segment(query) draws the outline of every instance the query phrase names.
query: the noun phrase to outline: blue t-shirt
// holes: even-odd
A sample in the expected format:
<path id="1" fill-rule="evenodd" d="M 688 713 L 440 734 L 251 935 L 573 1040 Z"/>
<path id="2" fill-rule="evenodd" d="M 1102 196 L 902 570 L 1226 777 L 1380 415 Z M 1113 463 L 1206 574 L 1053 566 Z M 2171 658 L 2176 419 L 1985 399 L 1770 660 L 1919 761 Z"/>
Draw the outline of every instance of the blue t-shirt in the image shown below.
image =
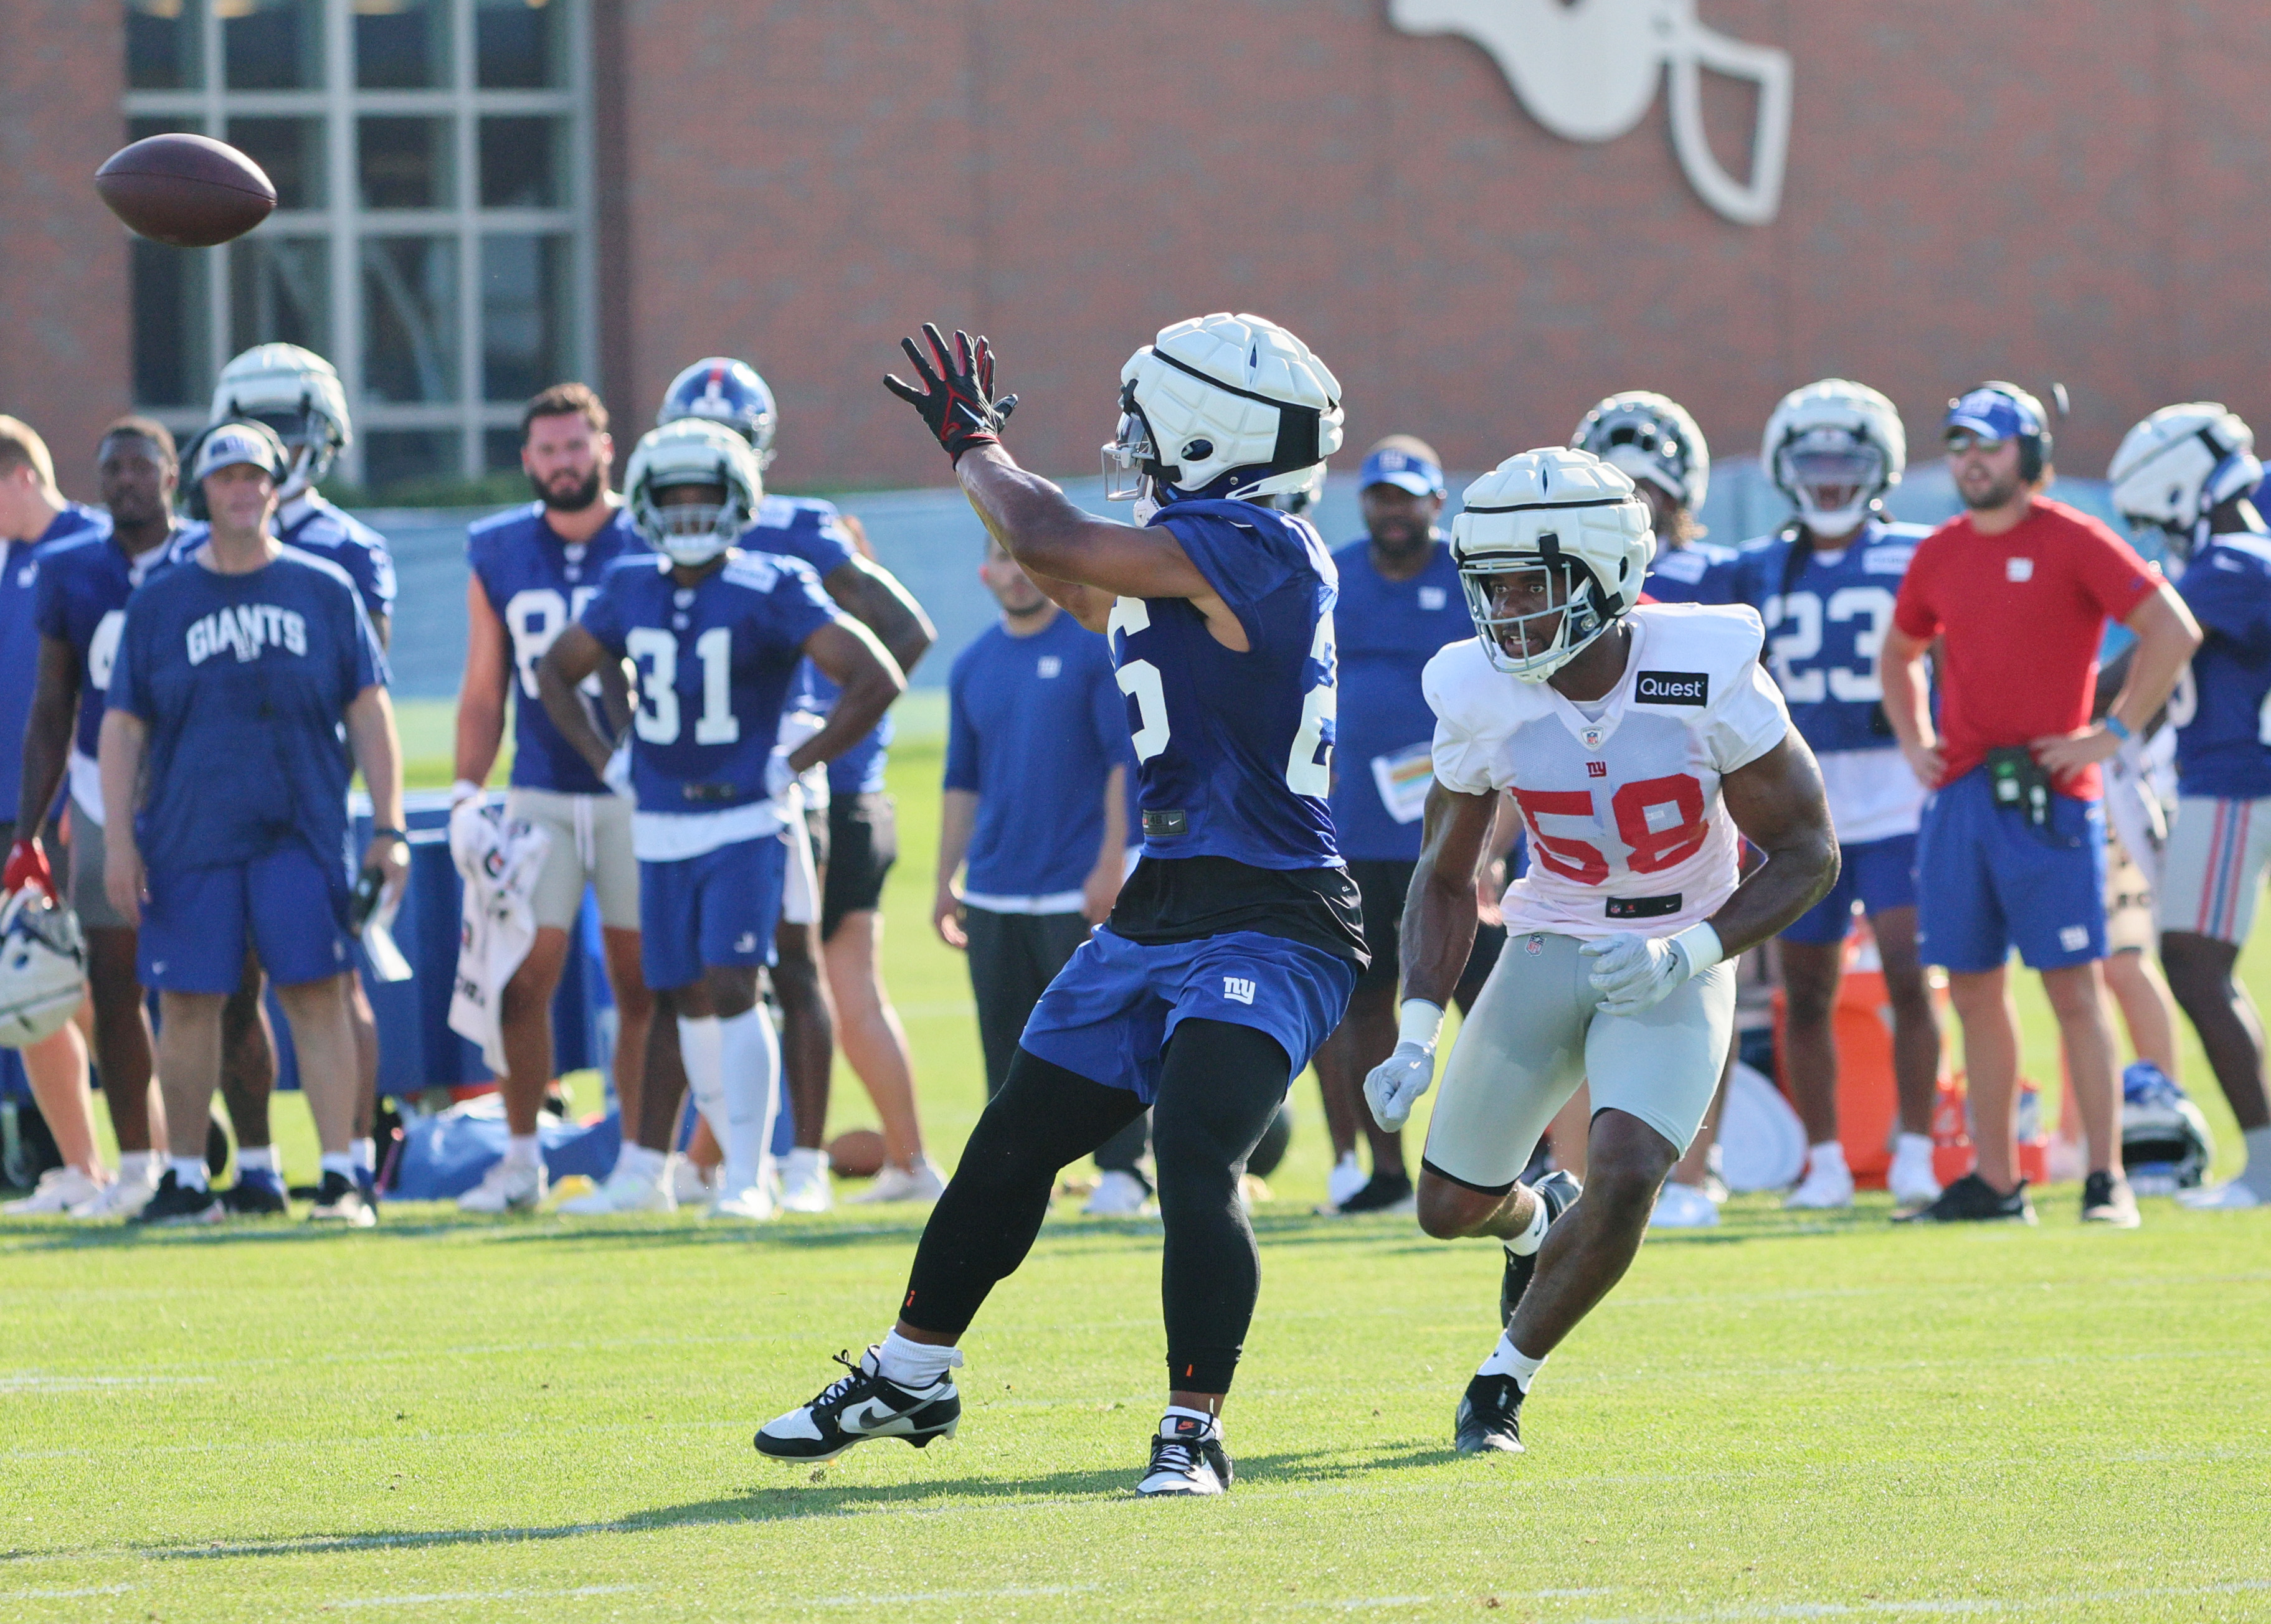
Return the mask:
<path id="1" fill-rule="evenodd" d="M 275 519 L 275 534 L 285 545 L 326 559 L 341 567 L 355 586 L 368 613 L 375 619 L 391 616 L 397 594 L 396 573 L 387 543 L 381 535 L 312 492 L 284 505 Z"/>
<path id="2" fill-rule="evenodd" d="M 2271 535 L 2244 532 L 2214 536 L 2185 568 L 2176 587 L 2206 634 L 2169 701 L 2170 721 L 2176 726 L 2179 794 L 2189 797 L 2254 799 L 2271 796 Z"/>
<path id="3" fill-rule="evenodd" d="M 127 604 L 136 588 L 182 557 L 186 540 L 201 545 L 208 531 L 203 524 L 176 529 L 162 543 L 130 558 L 105 525 L 100 531 L 84 531 L 41 554 L 36 615 L 39 634 L 67 642 L 78 656 L 81 674 L 73 751 L 90 763 L 97 757 L 101 726 Z"/>
<path id="4" fill-rule="evenodd" d="M 1421 688 L 1421 674 L 1427 661 L 1445 644 L 1471 638 L 1475 631 L 1448 547 L 1435 545 L 1421 573 L 1405 581 L 1389 581 L 1372 563 L 1369 541 L 1359 541 L 1332 554 L 1340 576 L 1335 617 L 1339 662 L 1334 786 L 1329 798 L 1337 846 L 1351 860 L 1416 860 L 1420 851 L 1422 809 L 1432 778 L 1432 745 L 1435 719 Z"/>
<path id="5" fill-rule="evenodd" d="M 578 620 L 612 654 L 630 658 L 637 667 L 637 706 L 633 719 L 632 781 L 641 812 L 680 814 L 722 812 L 766 799 L 766 762 L 774 746 L 783 708 L 805 641 L 839 615 L 801 560 L 736 550 L 694 587 L 679 586 L 666 557 L 624 557 L 610 566 Z"/>
<path id="6" fill-rule="evenodd" d="M 563 738 L 544 708 L 535 677 L 538 663 L 564 627 L 577 619 L 596 593 L 607 566 L 622 556 L 649 551 L 630 523 L 628 508 L 622 508 L 585 544 L 567 544 L 546 522 L 543 504 L 533 502 L 475 523 L 468 531 L 468 567 L 507 632 L 513 677 L 515 752 L 510 782 L 516 786 L 572 794 L 606 794 L 606 787 Z M 596 679 L 585 692 L 596 698 Z"/>
<path id="7" fill-rule="evenodd" d="M 949 678 L 949 723 L 943 787 L 978 795 L 976 822 L 966 856 L 965 892 L 982 908 L 985 897 L 1028 899 L 1076 896 L 1098 861 L 1104 831 L 1102 794 L 1113 766 L 1134 767 L 1122 702 L 1106 641 L 1061 612 L 1039 633 L 1016 637 L 996 623 L 957 657 Z M 1077 901 L 1057 911 L 1076 911 Z"/>
<path id="8" fill-rule="evenodd" d="M 246 575 L 222 575 L 193 561 L 154 573 L 128 602 L 108 691 L 109 708 L 134 715 L 149 728 L 145 799 L 135 820 L 138 841 L 149 867 L 183 869 L 242 863 L 299 842 L 346 887 L 346 797 L 353 764 L 341 723 L 350 702 L 363 690 L 387 681 L 386 664 L 358 594 L 345 572 L 325 560 L 288 549 L 264 567 Z"/>
<path id="9" fill-rule="evenodd" d="M 801 560 L 823 583 L 829 575 L 858 555 L 834 504 L 816 499 L 769 495 L 763 500 L 757 515 L 737 544 L 745 550 L 774 553 Z M 876 728 L 827 767 L 830 792 L 850 794 L 880 790 L 884 787 L 887 747 L 892 737 L 892 720 L 888 711 Z M 824 714 L 831 708 L 839 692 L 834 683 L 808 659 L 799 668 L 788 701 L 791 708 Z"/>
<path id="10" fill-rule="evenodd" d="M 1766 627 L 1765 663 L 1782 690 L 1794 725 L 1816 753 L 1894 749 L 1897 744 L 1882 718 L 1881 652 L 1902 578 L 1926 527 L 1871 521 L 1838 552 L 1813 552 L 1791 576 L 1795 542 L 1787 533 L 1766 538 L 1742 549 L 1736 599 L 1757 608 Z"/>
<path id="11" fill-rule="evenodd" d="M 41 628 L 40 612 L 48 559 L 76 544 L 101 543 L 109 534 L 109 520 L 102 511 L 76 503 L 67 503 L 36 539 L 8 542 L 0 550 L 0 801 L 9 819 L 15 818 L 21 790 L 22 744 L 37 683 Z"/>
<path id="12" fill-rule="evenodd" d="M 1265 870 L 1344 867 L 1327 802 L 1335 734 L 1336 665 L 1333 619 L 1338 573 L 1316 531 L 1304 520 L 1243 501 L 1191 500 L 1171 503 L 1150 522 L 1168 530 L 1247 632 L 1248 652 L 1234 652 L 1214 639 L 1195 605 L 1185 598 L 1118 599 L 1109 619 L 1113 656 L 1136 756 L 1147 858 L 1219 856 Z"/>
<path id="13" fill-rule="evenodd" d="M 1698 540 L 1676 548 L 1659 544 L 1644 581 L 1643 592 L 1655 602 L 1722 604 L 1739 601 L 1737 578 L 1739 555 L 1735 549 Z"/>

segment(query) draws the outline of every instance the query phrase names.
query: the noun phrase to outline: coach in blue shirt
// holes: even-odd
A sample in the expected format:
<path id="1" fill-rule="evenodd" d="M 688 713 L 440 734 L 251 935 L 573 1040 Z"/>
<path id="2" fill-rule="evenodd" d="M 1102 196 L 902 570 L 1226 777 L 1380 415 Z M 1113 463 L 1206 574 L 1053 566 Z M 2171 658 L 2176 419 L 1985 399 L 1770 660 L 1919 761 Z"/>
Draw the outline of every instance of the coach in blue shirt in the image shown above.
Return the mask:
<path id="1" fill-rule="evenodd" d="M 1127 782 L 1132 755 L 1125 706 L 1104 639 L 1085 630 L 1044 595 L 994 539 L 979 575 L 1001 607 L 1001 618 L 956 659 L 949 676 L 949 722 L 934 923 L 942 941 L 968 953 L 990 1096 L 1001 1087 L 1028 1016 L 1048 984 L 1096 924 L 1108 917 L 1126 870 Z M 1131 1212 L 1150 1193 L 1136 1164 L 1145 1145 L 1141 1118 L 1096 1153 L 1106 1177 L 1098 1198 L 1128 1197 Z"/>

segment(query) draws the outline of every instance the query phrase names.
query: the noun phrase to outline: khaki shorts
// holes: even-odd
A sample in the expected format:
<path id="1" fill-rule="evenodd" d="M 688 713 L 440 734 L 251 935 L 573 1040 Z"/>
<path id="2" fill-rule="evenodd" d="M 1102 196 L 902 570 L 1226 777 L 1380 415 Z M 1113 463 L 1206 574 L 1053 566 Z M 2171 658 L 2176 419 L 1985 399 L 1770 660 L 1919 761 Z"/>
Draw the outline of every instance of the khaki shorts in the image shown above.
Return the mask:
<path id="1" fill-rule="evenodd" d="M 70 902 L 83 928 L 134 930 L 136 925 L 112 905 L 106 894 L 105 829 L 74 797 L 71 803 L 71 866 L 68 885 Z"/>
<path id="2" fill-rule="evenodd" d="M 1425 1154 L 1427 1166 L 1478 1190 L 1510 1189 L 1553 1116 L 1582 1082 L 1590 1082 L 1592 1111 L 1617 1109 L 1641 1119 L 1681 1153 L 1694 1138 L 1716 1087 L 1732 1036 L 1736 992 L 1733 966 L 1723 962 L 1679 987 L 1655 1005 L 1634 1017 L 1603 1016 L 1578 938 L 1551 933 L 1511 931 L 1495 966 L 1457 1036 L 1433 1110 Z"/>
<path id="3" fill-rule="evenodd" d="M 631 801 L 613 794 L 574 794 L 515 786 L 507 792 L 507 814 L 523 819 L 550 834 L 550 845 L 531 899 L 536 925 L 566 931 L 573 927 L 587 884 L 595 891 L 603 927 L 637 931 L 640 929 L 638 865 L 633 851 Z"/>
<path id="4" fill-rule="evenodd" d="M 780 920 L 786 924 L 808 926 L 818 923 L 821 910 L 821 885 L 808 818 L 801 814 L 786 820 L 783 837 L 788 848 Z"/>
<path id="5" fill-rule="evenodd" d="M 2194 933 L 2236 945 L 2247 940 L 2267 864 L 2271 865 L 2271 801 L 2183 797 L 2164 849 L 2157 913 L 2161 931 Z"/>
<path id="6" fill-rule="evenodd" d="M 2156 946 L 2155 899 L 2145 872 L 2128 853 L 2118 836 L 2108 834 L 2106 901 L 2107 954 L 2152 950 Z"/>

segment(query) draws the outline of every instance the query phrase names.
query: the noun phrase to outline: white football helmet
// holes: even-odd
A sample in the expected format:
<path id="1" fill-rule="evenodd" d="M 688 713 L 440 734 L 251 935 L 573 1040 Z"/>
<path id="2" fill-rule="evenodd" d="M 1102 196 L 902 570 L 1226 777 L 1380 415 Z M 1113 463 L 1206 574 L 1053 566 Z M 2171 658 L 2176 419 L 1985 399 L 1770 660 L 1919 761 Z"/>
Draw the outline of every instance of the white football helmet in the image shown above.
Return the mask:
<path id="1" fill-rule="evenodd" d="M 1627 473 L 1587 450 L 1555 447 L 1526 451 L 1506 460 L 1468 486 L 1450 530 L 1452 552 L 1483 650 L 1495 668 L 1530 681 L 1544 681 L 1636 604 L 1655 546 L 1649 509 Z M 1552 607 L 1526 614 L 1501 615 L 1493 601 L 1494 577 L 1537 569 L 1558 573 L 1563 591 Z M 1553 632 L 1534 640 L 1525 622 L 1557 617 Z M 1524 652 L 1509 651 L 1503 640 L 1511 635 Z"/>
<path id="2" fill-rule="evenodd" d="M 1603 399 L 1588 412 L 1573 434 L 1569 445 L 1605 460 L 1636 481 L 1647 479 L 1691 511 L 1701 509 L 1708 492 L 1711 460 L 1708 443 L 1690 412 L 1667 397 L 1652 391 L 1627 391 Z"/>
<path id="3" fill-rule="evenodd" d="M 1329 370 L 1292 332 L 1256 315 L 1217 313 L 1171 325 L 1134 354 L 1121 369 L 1121 415 L 1114 441 L 1101 449 L 1107 501 L 1168 500 L 1174 494 L 1243 500 L 1305 489 L 1343 441 L 1340 386 Z"/>
<path id="4" fill-rule="evenodd" d="M 2266 471 L 2255 454 L 2251 426 L 2218 402 L 2193 402 L 2163 407 L 2133 427 L 2124 437 L 2108 471 L 2112 504 L 2133 530 L 2157 530 L 2170 551 L 2181 560 L 2188 559 L 2205 534 L 2208 515 L 2222 502 L 2255 489 Z"/>
<path id="5" fill-rule="evenodd" d="M 234 357 L 221 370 L 212 401 L 208 420 L 216 424 L 235 419 L 260 421 L 276 432 L 292 455 L 293 464 L 279 484 L 279 497 L 287 501 L 321 482 L 353 437 L 344 386 L 332 365 L 315 352 L 291 344 L 269 342 Z"/>
<path id="6" fill-rule="evenodd" d="M 57 906 L 35 886 L 28 886 L 8 897 L 0 908 L 0 1046 L 19 1049 L 39 1042 L 60 1029 L 70 1019 L 86 992 L 86 953 L 77 916 L 67 908 Z"/>
<path id="7" fill-rule="evenodd" d="M 2124 1072 L 2121 1116 L 2122 1162 L 2138 1194 L 2164 1195 L 2201 1184 L 2213 1157 L 2213 1138 L 2204 1113 L 2150 1062 L 2133 1062 Z"/>
<path id="8" fill-rule="evenodd" d="M 649 544 L 681 566 L 697 567 L 722 555 L 750 523 L 763 499 L 762 472 L 752 448 L 740 434 L 719 422 L 687 417 L 650 430 L 637 441 L 626 469 L 625 493 L 636 529 Z M 662 507 L 655 499 L 660 490 L 689 484 L 721 486 L 725 500 L 717 503 Z"/>
<path id="9" fill-rule="evenodd" d="M 1858 529 L 1883 494 L 1899 483 L 1904 472 L 1907 451 L 1904 429 L 1894 404 L 1877 389 L 1846 379 L 1829 378 L 1797 389 L 1784 397 L 1769 417 L 1761 442 L 1761 460 L 1777 487 L 1794 502 L 1807 530 L 1818 538 L 1841 538 Z"/>

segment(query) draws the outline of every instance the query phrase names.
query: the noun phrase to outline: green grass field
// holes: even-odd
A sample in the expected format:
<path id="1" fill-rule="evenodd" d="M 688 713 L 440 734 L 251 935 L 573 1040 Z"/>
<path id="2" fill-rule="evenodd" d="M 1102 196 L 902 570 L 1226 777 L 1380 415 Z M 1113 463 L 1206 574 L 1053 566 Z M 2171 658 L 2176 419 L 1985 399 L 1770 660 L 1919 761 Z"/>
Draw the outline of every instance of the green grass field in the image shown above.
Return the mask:
<path id="1" fill-rule="evenodd" d="M 1294 1149 L 1261 1217 L 1264 1294 L 1227 1427 L 1240 1483 L 1223 1502 L 1149 1506 L 1127 1497 L 1161 1393 L 1157 1223 L 1083 1220 L 1062 1201 L 1024 1271 L 999 1291 L 969 1339 L 963 1435 L 923 1452 L 875 1443 L 815 1472 L 759 1461 L 753 1427 L 821 1385 L 832 1353 L 880 1334 L 904 1278 L 920 1213 L 852 1212 L 752 1232 L 681 1220 L 459 1222 L 452 1209 L 391 1205 L 376 1232 L 316 1237 L 287 1222 L 153 1236 L 21 1221 L 0 1231 L 1 1617 L 9 1620 L 801 1618 L 1510 1617 L 1546 1620 L 1943 1617 L 2223 1620 L 2271 1614 L 2271 1223 L 2149 1203 L 2140 1233 L 2083 1232 L 2071 1188 L 2048 1192 L 2040 1230 L 1917 1234 L 1889 1227 L 1881 1196 L 1838 1221 L 1787 1218 L 1770 1198 L 1738 1198 L 1717 1234 L 1650 1242 L 1620 1289 L 1552 1359 L 1529 1407 L 1530 1455 L 1481 1464 L 1448 1454 L 1450 1407 L 1495 1332 L 1495 1249 L 1426 1242 L 1406 1219 L 1315 1219 L 1327 1161 L 1312 1083 L 1301 1083 Z M 890 896 L 889 976 L 912 1037 L 933 1150 L 949 1165 L 981 1100 L 963 968 L 925 930 L 937 746 L 912 741 L 896 761 L 905 856 Z M 404 726 L 425 782 L 448 779 L 446 713 Z M 2029 999 L 2029 1073 L 2055 1075 L 2045 1012 Z M 2216 1122 L 2227 1168 L 2237 1142 L 2198 1056 L 2190 1079 Z M 295 1104 L 278 1113 L 295 1172 L 313 1163 Z M 850 1078 L 838 1079 L 837 1124 L 870 1119 Z"/>

